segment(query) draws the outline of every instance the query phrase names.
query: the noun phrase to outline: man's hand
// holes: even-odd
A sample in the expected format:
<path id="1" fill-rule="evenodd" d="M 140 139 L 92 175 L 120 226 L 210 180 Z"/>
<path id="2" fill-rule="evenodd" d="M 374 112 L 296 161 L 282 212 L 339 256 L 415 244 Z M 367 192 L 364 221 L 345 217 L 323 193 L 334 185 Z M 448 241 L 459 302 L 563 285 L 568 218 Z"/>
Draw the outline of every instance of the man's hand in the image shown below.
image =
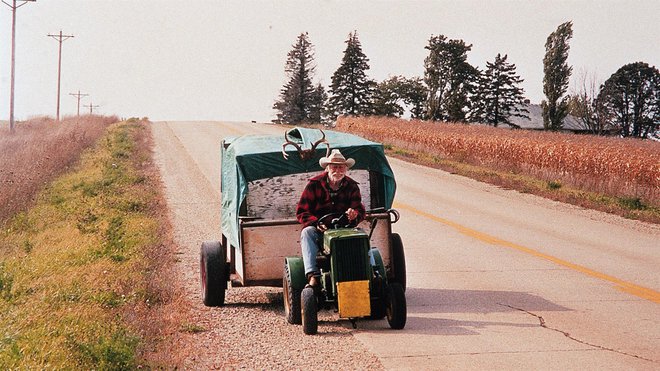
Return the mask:
<path id="1" fill-rule="evenodd" d="M 349 220 L 350 221 L 351 221 L 355 220 L 358 216 L 358 211 L 355 210 L 351 208 L 349 208 L 346 212 L 347 216 Z"/>
<path id="2" fill-rule="evenodd" d="M 325 224 L 319 222 L 316 227 L 320 232 L 324 232 L 327 231 L 328 228 L 327 227 Z"/>

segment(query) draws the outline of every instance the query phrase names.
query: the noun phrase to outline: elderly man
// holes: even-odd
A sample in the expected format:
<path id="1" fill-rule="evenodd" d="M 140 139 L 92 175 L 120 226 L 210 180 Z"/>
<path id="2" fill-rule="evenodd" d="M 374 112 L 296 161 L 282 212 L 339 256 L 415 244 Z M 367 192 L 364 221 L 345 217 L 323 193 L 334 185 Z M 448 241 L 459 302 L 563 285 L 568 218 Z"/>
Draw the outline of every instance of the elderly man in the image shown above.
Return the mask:
<path id="1" fill-rule="evenodd" d="M 297 219 L 304 227 L 301 233 L 301 247 L 306 276 L 310 286 L 318 286 L 320 274 L 316 262 L 316 257 L 323 237 L 323 233 L 329 228 L 319 218 L 331 213 L 345 213 L 348 219 L 355 226 L 365 218 L 365 208 L 362 202 L 358 183 L 346 175 L 347 170 L 356 163 L 352 158 L 346 159 L 336 148 L 326 157 L 320 159 L 319 164 L 326 171 L 310 179 L 299 201 L 296 213 Z"/>

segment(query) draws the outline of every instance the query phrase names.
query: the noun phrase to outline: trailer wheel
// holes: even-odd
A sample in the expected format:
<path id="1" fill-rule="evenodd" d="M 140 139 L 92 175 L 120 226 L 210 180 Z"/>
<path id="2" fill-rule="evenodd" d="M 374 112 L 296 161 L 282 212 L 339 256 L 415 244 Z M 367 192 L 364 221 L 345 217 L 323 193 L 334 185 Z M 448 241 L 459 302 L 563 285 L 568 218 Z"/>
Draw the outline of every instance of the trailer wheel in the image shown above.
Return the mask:
<path id="1" fill-rule="evenodd" d="M 397 281 L 388 286 L 387 291 L 387 306 L 386 310 L 388 323 L 392 329 L 402 329 L 405 327 L 407 316 L 407 309 L 405 295 L 402 287 Z"/>
<path id="2" fill-rule="evenodd" d="M 202 243 L 200 253 L 200 272 L 202 295 L 203 302 L 206 306 L 213 307 L 224 305 L 228 274 L 225 249 L 223 245 L 218 241 L 206 241 Z"/>
<path id="3" fill-rule="evenodd" d="M 393 232 L 390 239 L 391 243 L 391 261 L 393 272 L 393 281 L 400 283 L 404 292 L 405 292 L 406 288 L 406 272 L 405 255 L 402 240 L 399 234 Z"/>
<path id="4" fill-rule="evenodd" d="M 307 287 L 302 290 L 301 296 L 302 308 L 301 312 L 302 316 L 302 324 L 304 333 L 308 335 L 313 335 L 317 333 L 318 329 L 318 310 L 317 299 L 313 287 Z"/>
<path id="5" fill-rule="evenodd" d="M 293 288 L 291 272 L 289 265 L 285 262 L 283 282 L 283 292 L 285 312 L 285 316 L 288 323 L 293 324 L 301 324 L 302 320 L 301 313 L 301 290 Z"/>

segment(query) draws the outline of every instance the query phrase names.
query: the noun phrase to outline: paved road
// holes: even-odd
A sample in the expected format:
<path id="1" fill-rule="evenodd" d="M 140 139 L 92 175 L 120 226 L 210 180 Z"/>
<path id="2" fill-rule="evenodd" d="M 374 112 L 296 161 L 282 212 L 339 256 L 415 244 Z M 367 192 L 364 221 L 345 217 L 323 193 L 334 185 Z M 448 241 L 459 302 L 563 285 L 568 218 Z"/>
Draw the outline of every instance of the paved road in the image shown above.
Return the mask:
<path id="1" fill-rule="evenodd" d="M 392 229 L 402 235 L 407 255 L 408 281 L 408 323 L 403 331 L 392 331 L 375 322 L 362 322 L 353 335 L 389 369 L 660 369 L 660 227 L 632 221 L 482 184 L 465 178 L 391 159 L 398 185 L 395 206 L 403 217 Z M 283 128 L 264 125 L 209 122 L 154 123 L 162 138 L 177 138 L 175 145 L 186 149 L 180 166 L 197 168 L 204 182 L 194 182 L 217 191 L 219 180 L 219 137 L 249 133 L 282 133 Z M 167 146 L 157 141 L 157 150 L 167 150 Z M 217 234 L 210 229 L 211 236 L 199 236 L 200 242 Z"/>

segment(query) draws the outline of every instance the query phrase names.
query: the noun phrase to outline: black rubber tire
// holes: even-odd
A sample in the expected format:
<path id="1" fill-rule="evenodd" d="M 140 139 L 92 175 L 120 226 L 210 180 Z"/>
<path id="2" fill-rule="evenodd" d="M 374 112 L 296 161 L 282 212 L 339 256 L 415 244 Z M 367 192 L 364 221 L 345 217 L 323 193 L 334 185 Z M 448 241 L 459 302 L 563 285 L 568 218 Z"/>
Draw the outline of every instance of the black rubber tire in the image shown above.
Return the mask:
<path id="1" fill-rule="evenodd" d="M 406 274 L 405 254 L 404 252 L 402 240 L 399 234 L 393 232 L 390 239 L 391 245 L 391 252 L 392 254 L 391 259 L 393 274 L 393 282 L 398 282 L 402 287 L 405 293 L 407 281 Z"/>
<path id="2" fill-rule="evenodd" d="M 318 308 L 317 299 L 313 288 L 307 287 L 302 290 L 301 297 L 302 310 L 301 311 L 302 320 L 303 332 L 308 335 L 312 335 L 317 334 L 318 330 Z"/>
<path id="3" fill-rule="evenodd" d="M 302 324 L 301 305 L 301 290 L 293 288 L 290 269 L 288 264 L 285 263 L 283 282 L 283 295 L 285 311 L 285 316 L 288 323 L 293 324 Z"/>
<path id="4" fill-rule="evenodd" d="M 227 286 L 227 270 L 226 255 L 224 247 L 219 241 L 207 241 L 202 243 L 200 253 L 200 273 L 203 303 L 207 306 L 212 307 L 223 306 L 225 303 L 225 293 Z"/>
<path id="5" fill-rule="evenodd" d="M 405 294 L 402 287 L 399 283 L 395 282 L 389 285 L 387 289 L 387 306 L 386 310 L 388 323 L 392 329 L 403 329 L 405 326 L 407 318 L 407 308 Z"/>

